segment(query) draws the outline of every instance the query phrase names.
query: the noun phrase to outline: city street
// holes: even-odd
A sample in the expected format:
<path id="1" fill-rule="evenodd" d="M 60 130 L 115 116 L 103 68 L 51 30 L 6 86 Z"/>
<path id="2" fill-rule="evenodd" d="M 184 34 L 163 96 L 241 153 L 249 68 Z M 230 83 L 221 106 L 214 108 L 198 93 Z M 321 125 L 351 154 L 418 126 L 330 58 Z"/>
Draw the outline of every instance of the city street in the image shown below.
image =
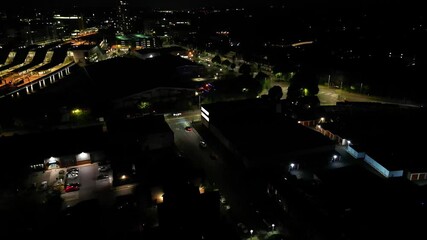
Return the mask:
<path id="1" fill-rule="evenodd" d="M 200 168 L 205 171 L 207 180 L 205 184 L 207 184 L 219 189 L 223 200 L 223 206 L 229 205 L 228 214 L 228 219 L 232 221 L 236 228 L 238 223 L 243 223 L 248 230 L 252 229 L 254 239 L 256 236 L 261 239 L 274 230 L 275 233 L 284 232 L 283 225 L 276 219 L 264 219 L 263 217 L 270 214 L 263 214 L 263 209 L 257 207 L 257 202 L 263 201 L 263 194 L 259 195 L 259 189 L 254 188 L 257 181 L 256 176 L 244 172 L 243 165 L 235 160 L 222 145 L 213 137 L 206 134 L 199 121 L 192 124 L 192 120 L 194 120 L 194 114 L 188 114 L 184 113 L 179 117 L 168 117 L 166 121 L 174 132 L 175 138 L 175 144 L 184 157 L 188 158 L 196 168 Z M 202 149 L 199 145 L 199 140 L 204 139 L 207 143 L 207 147 Z M 240 234 L 241 239 L 251 237 L 249 232 Z M 190 132 L 185 130 L 185 126 L 194 126 Z M 199 135 L 198 130 L 204 133 Z M 271 224 L 275 224 L 275 230 Z M 202 139 L 201 135 L 205 136 Z"/>

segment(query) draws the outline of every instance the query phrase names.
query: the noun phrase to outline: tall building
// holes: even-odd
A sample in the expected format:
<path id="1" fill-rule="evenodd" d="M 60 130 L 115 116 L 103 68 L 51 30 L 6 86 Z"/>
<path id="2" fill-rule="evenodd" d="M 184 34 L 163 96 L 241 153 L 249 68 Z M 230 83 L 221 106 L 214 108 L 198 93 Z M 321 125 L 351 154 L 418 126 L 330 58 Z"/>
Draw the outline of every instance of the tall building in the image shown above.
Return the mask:
<path id="1" fill-rule="evenodd" d="M 126 34 L 130 32 L 131 32 L 131 27 L 132 27 L 130 14 L 129 9 L 129 4 L 127 1 L 123 0 L 119 0 L 119 2 L 117 12 L 117 20 L 116 29 L 117 33 Z"/>

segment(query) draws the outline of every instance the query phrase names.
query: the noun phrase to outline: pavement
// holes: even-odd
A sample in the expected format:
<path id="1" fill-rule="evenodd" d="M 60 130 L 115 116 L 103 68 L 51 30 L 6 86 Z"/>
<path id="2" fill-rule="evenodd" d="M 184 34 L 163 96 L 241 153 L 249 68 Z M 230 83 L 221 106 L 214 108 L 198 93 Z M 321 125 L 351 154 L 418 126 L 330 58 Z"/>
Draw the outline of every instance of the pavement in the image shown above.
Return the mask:
<path id="1" fill-rule="evenodd" d="M 46 182 L 47 186 L 46 187 L 52 186 L 56 183 L 61 181 L 62 180 L 58 179 L 59 176 L 59 172 L 62 170 L 66 171 L 66 168 L 59 168 L 55 169 L 50 169 L 43 171 L 33 172 L 29 177 L 27 181 L 28 187 L 32 185 L 35 185 L 38 190 L 41 186 L 43 182 Z"/>

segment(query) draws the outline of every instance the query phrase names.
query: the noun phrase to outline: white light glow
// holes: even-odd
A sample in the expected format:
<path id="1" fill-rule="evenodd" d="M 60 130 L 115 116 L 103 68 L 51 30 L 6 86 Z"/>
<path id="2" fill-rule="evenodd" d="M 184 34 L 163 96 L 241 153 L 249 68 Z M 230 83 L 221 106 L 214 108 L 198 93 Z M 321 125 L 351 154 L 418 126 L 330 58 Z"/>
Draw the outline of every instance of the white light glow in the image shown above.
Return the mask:
<path id="1" fill-rule="evenodd" d="M 89 160 L 90 158 L 90 154 L 88 153 L 83 152 L 77 155 L 76 156 L 77 161 Z"/>
<path id="2" fill-rule="evenodd" d="M 48 160 L 48 162 L 49 164 L 56 163 L 59 159 L 60 158 L 50 157 Z"/>

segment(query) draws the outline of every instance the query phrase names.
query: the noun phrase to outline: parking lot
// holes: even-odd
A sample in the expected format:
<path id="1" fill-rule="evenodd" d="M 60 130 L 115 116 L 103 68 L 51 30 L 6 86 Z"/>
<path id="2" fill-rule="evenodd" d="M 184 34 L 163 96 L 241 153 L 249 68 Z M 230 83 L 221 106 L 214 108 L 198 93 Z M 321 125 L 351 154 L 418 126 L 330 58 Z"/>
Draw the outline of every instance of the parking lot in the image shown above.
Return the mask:
<path id="1" fill-rule="evenodd" d="M 97 162 L 92 164 L 86 164 L 79 166 L 74 166 L 66 168 L 59 168 L 42 171 L 38 171 L 31 174 L 28 180 L 28 184 L 34 186 L 37 191 L 47 191 L 56 190 L 61 192 L 61 197 L 64 201 L 63 208 L 73 206 L 79 202 L 96 198 L 110 191 L 112 187 L 112 171 L 110 166 L 108 165 L 99 166 Z"/>

